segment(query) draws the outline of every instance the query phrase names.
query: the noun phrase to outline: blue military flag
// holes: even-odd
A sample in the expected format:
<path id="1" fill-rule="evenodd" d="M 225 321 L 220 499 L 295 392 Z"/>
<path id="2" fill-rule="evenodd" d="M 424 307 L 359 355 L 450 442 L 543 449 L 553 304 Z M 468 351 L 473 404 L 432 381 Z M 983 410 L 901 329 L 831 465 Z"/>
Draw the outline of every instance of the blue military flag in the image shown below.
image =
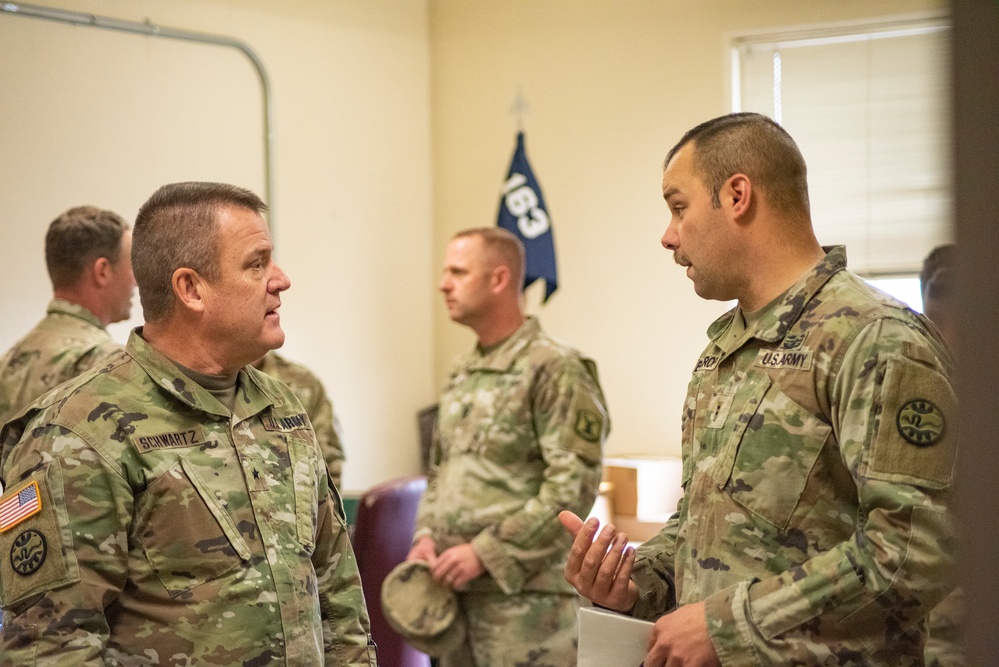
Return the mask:
<path id="1" fill-rule="evenodd" d="M 529 164 L 524 147 L 524 132 L 518 132 L 516 149 L 503 188 L 497 224 L 518 236 L 524 244 L 526 251 L 526 263 L 525 288 L 538 279 L 544 279 L 546 285 L 544 303 L 557 288 L 557 269 L 552 229 L 540 187 Z"/>

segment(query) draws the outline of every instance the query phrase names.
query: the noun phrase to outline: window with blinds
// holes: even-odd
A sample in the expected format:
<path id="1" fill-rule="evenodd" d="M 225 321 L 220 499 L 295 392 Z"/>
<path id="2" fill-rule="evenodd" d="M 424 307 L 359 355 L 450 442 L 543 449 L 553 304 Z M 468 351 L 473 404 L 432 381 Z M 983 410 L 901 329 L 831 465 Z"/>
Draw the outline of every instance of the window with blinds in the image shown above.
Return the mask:
<path id="1" fill-rule="evenodd" d="M 923 259 L 935 245 L 952 241 L 951 214 L 949 88 L 949 27 L 944 18 L 738 37 L 732 45 L 734 110 L 762 112 L 780 122 L 797 141 L 808 165 L 812 217 L 819 241 L 824 245 L 846 244 L 851 269 L 868 277 L 917 273 Z"/>

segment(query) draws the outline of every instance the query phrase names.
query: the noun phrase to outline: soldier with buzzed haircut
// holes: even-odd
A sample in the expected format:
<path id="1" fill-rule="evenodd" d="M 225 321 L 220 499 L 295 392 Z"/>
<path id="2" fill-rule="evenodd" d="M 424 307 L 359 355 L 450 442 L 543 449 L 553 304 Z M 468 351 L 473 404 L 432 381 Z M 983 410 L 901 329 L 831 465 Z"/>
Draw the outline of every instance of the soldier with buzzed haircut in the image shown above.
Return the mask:
<path id="1" fill-rule="evenodd" d="M 47 391 L 95 366 L 110 353 L 122 348 L 105 329 L 108 324 L 128 319 L 135 285 L 131 265 L 131 231 L 126 221 L 115 212 L 91 206 L 79 206 L 65 211 L 50 224 L 45 237 L 45 259 L 53 290 L 53 298 L 48 305 L 46 316 L 5 354 L 0 363 L 0 425 Z"/>
<path id="2" fill-rule="evenodd" d="M 655 622 L 644 665 L 820 665 L 890 667 L 923 665 L 927 615 L 947 592 L 954 547 L 948 507 L 957 444 L 955 394 L 949 378 L 954 363 L 946 345 L 926 319 L 849 272 L 843 247 L 821 247 L 814 236 L 809 210 L 805 162 L 790 135 L 774 121 L 760 114 L 738 113 L 710 120 L 690 130 L 667 155 L 661 187 L 672 217 L 662 239 L 701 297 L 739 303 L 708 328 L 709 343 L 694 366 L 682 415 L 683 498 L 663 530 L 635 551 L 617 529 L 563 513 L 563 524 L 576 536 L 565 575 L 580 593 L 602 606 Z"/>
<path id="3" fill-rule="evenodd" d="M 601 474 L 601 451 L 611 423 L 593 362 L 543 332 L 537 319 L 523 315 L 524 247 L 514 235 L 499 227 L 467 230 L 456 235 L 448 245 L 440 286 L 451 319 L 472 329 L 478 337 L 476 348 L 456 363 L 440 398 L 428 487 L 419 507 L 413 546 L 406 560 L 428 562 L 433 579 L 454 591 L 461 611 L 455 621 L 466 629 L 458 644 L 426 641 L 416 644 L 441 656 L 441 667 L 492 667 L 502 665 L 575 666 L 576 657 L 578 597 L 560 576 L 570 543 L 556 517 L 563 507 L 588 513 L 597 495 Z"/>
<path id="4" fill-rule="evenodd" d="M 250 191 L 218 183 L 179 183 L 161 187 L 140 209 L 135 225 L 132 258 L 146 323 L 130 335 L 126 349 L 33 404 L 0 432 L 0 476 L 8 492 L 0 498 L 0 662 L 13 665 L 196 665 L 200 667 L 287 665 L 376 666 L 364 599 L 343 513 L 304 408 L 286 386 L 248 365 L 284 341 L 278 310 L 290 279 L 273 261 L 271 236 L 261 214 L 267 207 Z"/>

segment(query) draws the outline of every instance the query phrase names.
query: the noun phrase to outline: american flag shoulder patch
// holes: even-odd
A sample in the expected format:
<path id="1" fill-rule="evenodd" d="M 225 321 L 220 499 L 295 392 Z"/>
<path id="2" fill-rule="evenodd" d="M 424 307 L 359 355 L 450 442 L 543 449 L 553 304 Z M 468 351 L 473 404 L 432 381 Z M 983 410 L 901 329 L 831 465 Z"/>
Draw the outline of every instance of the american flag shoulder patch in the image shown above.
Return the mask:
<path id="1" fill-rule="evenodd" d="M 42 507 L 39 486 L 37 481 L 31 481 L 18 489 L 0 497 L 0 534 L 12 528 L 41 511 Z"/>

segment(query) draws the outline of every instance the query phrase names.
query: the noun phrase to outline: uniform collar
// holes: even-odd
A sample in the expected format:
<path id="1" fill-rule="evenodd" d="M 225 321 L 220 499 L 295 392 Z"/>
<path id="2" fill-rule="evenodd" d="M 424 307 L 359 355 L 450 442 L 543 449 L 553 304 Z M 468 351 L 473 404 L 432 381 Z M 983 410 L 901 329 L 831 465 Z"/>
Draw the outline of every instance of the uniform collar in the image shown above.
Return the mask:
<path id="1" fill-rule="evenodd" d="M 845 246 L 823 246 L 826 256 L 807 272 L 793 285 L 773 302 L 764 308 L 765 312 L 750 326 L 752 336 L 761 340 L 773 343 L 783 339 L 792 325 L 798 320 L 806 305 L 834 275 L 846 269 L 847 263 Z M 715 321 L 708 329 L 708 337 L 716 342 L 729 326 L 737 310 L 731 310 Z"/>
<path id="2" fill-rule="evenodd" d="M 260 372 L 248 366 L 240 369 L 237 381 L 237 394 L 233 412 L 229 411 L 208 391 L 186 376 L 175 362 L 157 350 L 141 337 L 141 326 L 131 332 L 125 350 L 143 369 L 160 389 L 170 394 L 176 399 L 196 410 L 226 418 L 232 416 L 235 423 L 254 416 L 271 406 L 284 404 L 281 398 L 265 388 L 260 381 Z"/>
<path id="3" fill-rule="evenodd" d="M 507 371 L 523 350 L 541 331 L 539 321 L 533 316 L 528 316 L 520 327 L 506 339 L 485 352 L 478 346 L 469 356 L 465 365 L 470 370 L 480 370 Z"/>
<path id="4" fill-rule="evenodd" d="M 59 298 L 53 298 L 49 303 L 47 307 L 47 314 L 58 314 L 65 315 L 77 318 L 103 330 L 106 328 L 98 317 L 88 309 L 81 305 Z"/>

